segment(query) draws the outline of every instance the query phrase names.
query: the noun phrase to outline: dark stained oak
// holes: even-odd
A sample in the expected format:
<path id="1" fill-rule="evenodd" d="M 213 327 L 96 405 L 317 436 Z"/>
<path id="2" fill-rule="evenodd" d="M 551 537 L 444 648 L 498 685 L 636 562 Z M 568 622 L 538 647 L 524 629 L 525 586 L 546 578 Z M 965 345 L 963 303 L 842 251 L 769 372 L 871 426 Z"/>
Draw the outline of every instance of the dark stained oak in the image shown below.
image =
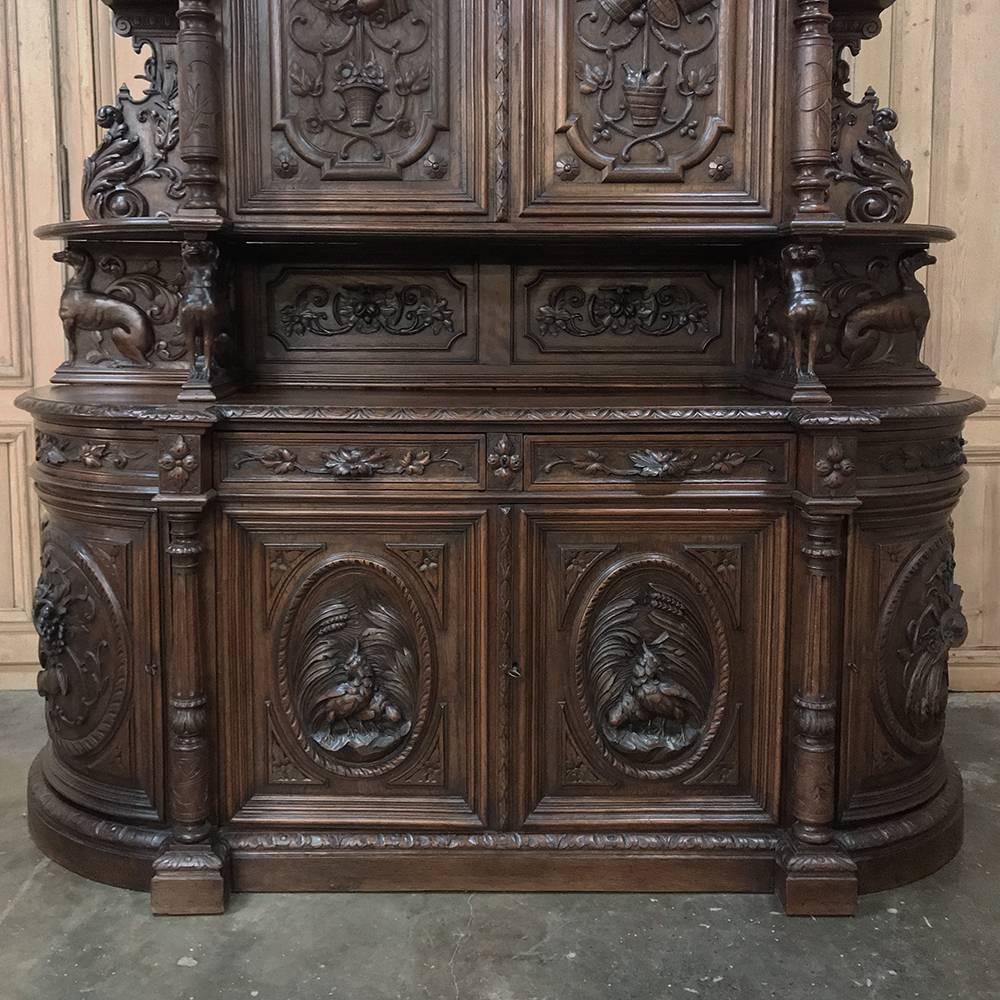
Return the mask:
<path id="1" fill-rule="evenodd" d="M 908 224 L 913 170 L 895 146 L 896 115 L 850 83 L 843 55 L 877 33 L 884 0 L 106 0 L 120 32 L 150 56 L 141 85 L 98 113 L 103 138 L 83 170 L 87 220 L 44 227 L 68 273 L 58 313 L 68 351 L 52 382 L 20 397 L 37 426 L 35 481 L 46 515 L 34 611 L 50 740 L 29 775 L 30 833 L 48 856 L 91 879 L 149 891 L 155 914 L 221 913 L 231 891 L 465 890 L 776 891 L 790 915 L 850 915 L 859 895 L 915 880 L 943 865 L 961 847 L 962 782 L 941 753 L 949 651 L 966 637 L 949 520 L 965 481 L 962 424 L 982 401 L 941 385 L 921 356 L 930 314 L 925 288 L 930 246 L 955 234 Z"/>

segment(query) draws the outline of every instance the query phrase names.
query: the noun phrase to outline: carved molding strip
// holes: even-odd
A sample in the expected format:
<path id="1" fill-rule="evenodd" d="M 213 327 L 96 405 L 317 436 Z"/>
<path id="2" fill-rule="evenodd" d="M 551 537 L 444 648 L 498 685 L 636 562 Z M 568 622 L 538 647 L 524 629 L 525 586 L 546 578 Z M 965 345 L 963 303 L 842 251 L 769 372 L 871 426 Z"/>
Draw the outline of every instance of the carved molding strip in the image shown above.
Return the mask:
<path id="1" fill-rule="evenodd" d="M 363 850 L 380 849 L 413 851 L 456 850 L 533 851 L 646 851 L 655 852 L 674 851 L 709 852 L 744 851 L 769 853 L 774 851 L 779 840 L 776 834 L 762 833 L 708 832 L 645 834 L 640 833 L 532 834 L 493 832 L 478 834 L 440 834 L 365 832 L 330 832 L 230 831 L 225 836 L 226 843 L 235 851 L 277 851 L 300 852 L 335 850 Z"/>

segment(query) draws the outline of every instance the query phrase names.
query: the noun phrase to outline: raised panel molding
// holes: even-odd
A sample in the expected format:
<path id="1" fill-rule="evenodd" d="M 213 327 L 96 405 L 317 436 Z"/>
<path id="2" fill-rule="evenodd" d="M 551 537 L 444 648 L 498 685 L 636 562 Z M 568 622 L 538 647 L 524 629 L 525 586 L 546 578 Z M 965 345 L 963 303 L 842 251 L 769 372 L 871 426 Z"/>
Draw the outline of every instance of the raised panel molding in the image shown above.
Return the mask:
<path id="1" fill-rule="evenodd" d="M 31 458 L 32 431 L 29 426 L 0 426 L 0 575 L 0 689 L 33 687 L 37 666 L 38 642 L 31 619 L 32 597 L 39 550 L 38 540 L 39 530 L 38 504 L 31 490 L 27 469 Z"/>
<path id="2" fill-rule="evenodd" d="M 768 151 L 773 141 L 768 99 L 774 85 L 773 52 L 776 21 L 772 0 L 665 3 L 605 3 L 601 0 L 520 0 L 521 29 L 525 39 L 521 93 L 531 125 L 522 134 L 525 165 L 520 208 L 524 215 L 636 213 L 707 214 L 718 211 L 764 215 L 770 211 L 771 183 Z M 746 48 L 734 44 L 737 36 L 751 39 Z M 548 7 L 557 7 L 558 17 L 550 17 Z"/>

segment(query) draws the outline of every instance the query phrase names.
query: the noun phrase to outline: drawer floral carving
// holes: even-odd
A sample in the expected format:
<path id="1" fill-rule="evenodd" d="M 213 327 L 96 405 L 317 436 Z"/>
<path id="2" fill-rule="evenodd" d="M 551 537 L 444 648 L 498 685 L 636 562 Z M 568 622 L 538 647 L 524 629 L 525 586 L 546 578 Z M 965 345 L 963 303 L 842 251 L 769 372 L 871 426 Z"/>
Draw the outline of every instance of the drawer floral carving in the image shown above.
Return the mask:
<path id="1" fill-rule="evenodd" d="M 609 361 L 634 362 L 637 353 L 655 361 L 668 354 L 670 362 L 719 363 L 731 356 L 731 346 L 723 335 L 727 274 L 674 270 L 608 269 L 599 271 L 550 269 L 520 272 L 517 277 L 519 317 L 515 325 L 525 331 L 518 337 L 517 354 L 524 361 L 542 354 L 548 360 L 571 362 L 580 355 L 603 355 Z M 565 359 L 549 355 L 573 355 Z"/>
<path id="2" fill-rule="evenodd" d="M 149 464 L 150 453 L 140 447 L 128 448 L 117 442 L 97 439 L 85 440 L 58 436 L 47 433 L 37 433 L 36 438 L 36 461 L 41 465 L 52 467 L 77 466 L 88 471 L 123 471 L 129 468 L 146 468 Z"/>
<path id="3" fill-rule="evenodd" d="M 561 444 L 557 441 L 536 440 L 530 443 L 532 482 L 538 484 L 591 481 L 604 482 L 681 482 L 694 479 L 713 480 L 739 479 L 746 481 L 783 481 L 785 477 L 784 445 L 758 445 L 738 448 L 718 442 L 697 445 L 649 442 L 578 441 Z"/>
<path id="4" fill-rule="evenodd" d="M 474 289 L 472 271 L 453 274 L 448 270 L 395 272 L 369 268 L 345 269 L 286 270 L 278 273 L 267 289 L 268 333 L 266 351 L 270 357 L 282 359 L 293 353 L 312 352 L 319 357 L 331 354 L 347 361 L 349 353 L 361 356 L 390 351 L 406 363 L 408 354 L 448 355 L 448 359 L 474 359 L 475 338 L 468 336 L 475 303 L 469 298 Z"/>
<path id="5" fill-rule="evenodd" d="M 359 439 L 352 441 L 316 444 L 304 443 L 239 448 L 234 442 L 229 451 L 231 472 L 239 479 L 260 478 L 325 479 L 342 482 L 356 482 L 393 480 L 417 482 L 469 483 L 478 484 L 481 477 L 479 439 L 467 439 L 442 443 L 418 441 L 406 442 L 385 442 L 380 439 Z"/>
<path id="6" fill-rule="evenodd" d="M 708 333 L 708 305 L 682 286 L 666 284 L 656 288 L 640 285 L 629 285 L 602 287 L 589 293 L 579 286 L 571 285 L 552 291 L 548 304 L 538 307 L 536 315 L 537 335 L 543 337 L 567 336 L 585 338 L 609 334 L 622 337 L 635 336 L 661 337 L 682 331 L 692 337 Z"/>
<path id="7" fill-rule="evenodd" d="M 434 335 L 455 333 L 454 316 L 447 299 L 439 297 L 428 285 L 407 285 L 396 289 L 383 285 L 362 284 L 330 289 L 319 286 L 306 287 L 296 298 L 295 302 L 281 307 L 279 328 L 275 335 L 287 346 L 300 336 L 335 337 L 351 333 L 408 337 L 427 331 Z"/>

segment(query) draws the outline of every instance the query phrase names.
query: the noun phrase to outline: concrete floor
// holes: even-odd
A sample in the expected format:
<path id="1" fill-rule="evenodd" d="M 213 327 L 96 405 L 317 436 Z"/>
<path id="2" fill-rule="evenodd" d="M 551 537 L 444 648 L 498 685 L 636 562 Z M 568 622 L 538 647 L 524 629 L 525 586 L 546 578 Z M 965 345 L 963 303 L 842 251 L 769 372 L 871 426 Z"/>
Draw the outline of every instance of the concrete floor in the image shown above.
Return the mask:
<path id="1" fill-rule="evenodd" d="M 939 874 L 910 888 L 863 898 L 857 919 L 787 920 L 770 896 L 414 894 L 235 896 L 224 918 L 152 919 L 146 896 L 92 884 L 47 861 L 32 845 L 26 831 L 24 785 L 29 762 L 44 740 L 41 707 L 35 695 L 0 693 L 0 1000 L 325 1000 L 418 1000 L 665 1000 L 689 997 L 800 1000 L 841 1000 L 854 997 L 995 1000 L 1000 992 L 1000 695 L 954 697 L 947 741 L 966 778 L 967 842 L 962 854 Z"/>

